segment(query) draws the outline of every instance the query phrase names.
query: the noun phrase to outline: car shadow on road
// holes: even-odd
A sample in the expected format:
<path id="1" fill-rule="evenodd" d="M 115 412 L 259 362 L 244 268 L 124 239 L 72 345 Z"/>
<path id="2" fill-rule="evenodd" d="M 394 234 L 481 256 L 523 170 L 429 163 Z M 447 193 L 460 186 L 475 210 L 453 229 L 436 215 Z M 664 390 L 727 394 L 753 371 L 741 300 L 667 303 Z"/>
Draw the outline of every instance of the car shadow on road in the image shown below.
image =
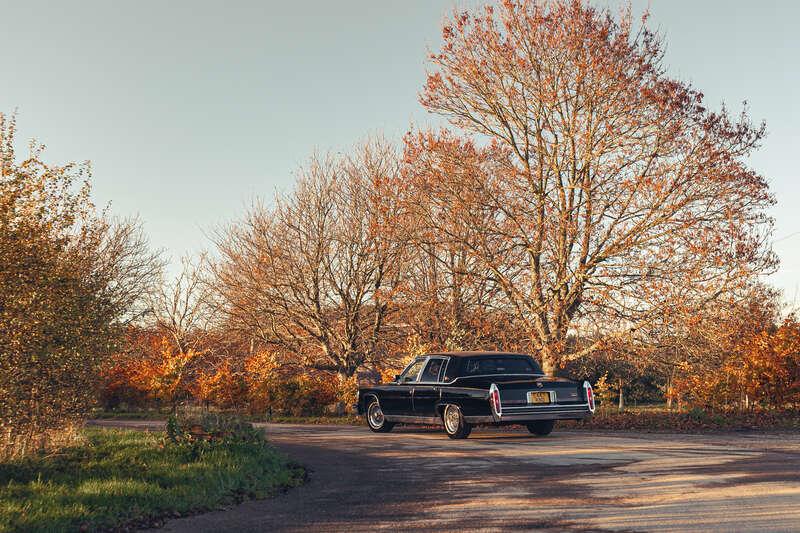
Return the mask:
<path id="1" fill-rule="evenodd" d="M 559 439 L 559 434 L 555 433 L 545 437 L 535 435 L 530 433 L 524 428 L 511 427 L 508 429 L 504 428 L 484 427 L 478 426 L 469 436 L 467 441 L 496 442 L 496 443 L 530 441 L 546 441 L 552 439 Z M 406 434 L 437 435 L 447 439 L 443 427 L 396 426 L 391 433 L 398 434 Z"/>

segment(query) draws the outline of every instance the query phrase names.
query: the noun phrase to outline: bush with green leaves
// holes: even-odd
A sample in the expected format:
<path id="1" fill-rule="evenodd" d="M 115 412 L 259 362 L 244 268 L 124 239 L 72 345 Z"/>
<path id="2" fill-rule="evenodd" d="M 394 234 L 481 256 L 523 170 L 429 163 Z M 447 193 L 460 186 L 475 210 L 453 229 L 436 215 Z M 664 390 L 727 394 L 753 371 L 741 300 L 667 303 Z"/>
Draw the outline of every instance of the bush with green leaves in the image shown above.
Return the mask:
<path id="1" fill-rule="evenodd" d="M 245 420 L 240 415 L 223 412 L 194 411 L 190 410 L 171 415 L 167 420 L 166 434 L 169 441 L 174 444 L 201 442 L 219 443 L 240 442 L 247 442 L 256 443 L 264 441 L 263 431 L 254 427 L 252 423 Z"/>

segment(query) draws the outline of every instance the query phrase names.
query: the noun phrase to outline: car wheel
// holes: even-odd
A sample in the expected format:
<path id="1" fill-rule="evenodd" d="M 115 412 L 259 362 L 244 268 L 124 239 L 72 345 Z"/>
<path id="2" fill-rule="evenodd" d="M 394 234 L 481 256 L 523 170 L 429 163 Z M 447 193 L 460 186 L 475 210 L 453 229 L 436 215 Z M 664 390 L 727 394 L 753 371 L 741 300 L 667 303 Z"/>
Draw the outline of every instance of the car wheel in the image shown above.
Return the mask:
<path id="1" fill-rule="evenodd" d="M 555 424 L 555 420 L 541 420 L 527 425 L 529 432 L 538 436 L 545 436 L 549 435 L 552 431 Z"/>
<path id="2" fill-rule="evenodd" d="M 394 423 L 386 421 L 385 417 L 377 400 L 373 398 L 368 405 L 366 412 L 366 420 L 370 429 L 375 432 L 390 432 L 394 426 Z"/>
<path id="3" fill-rule="evenodd" d="M 448 436 L 453 439 L 460 439 L 467 438 L 471 432 L 472 428 L 472 425 L 466 422 L 459 408 L 454 405 L 447 405 L 443 414 L 443 419 L 445 430 Z"/>

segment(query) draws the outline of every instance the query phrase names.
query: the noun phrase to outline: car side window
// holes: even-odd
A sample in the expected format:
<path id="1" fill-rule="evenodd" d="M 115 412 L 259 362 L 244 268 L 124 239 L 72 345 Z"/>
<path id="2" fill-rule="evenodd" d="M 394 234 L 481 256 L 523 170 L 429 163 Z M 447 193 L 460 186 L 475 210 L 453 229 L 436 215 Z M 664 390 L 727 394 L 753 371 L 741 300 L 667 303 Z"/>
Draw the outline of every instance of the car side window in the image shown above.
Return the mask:
<path id="1" fill-rule="evenodd" d="M 447 382 L 453 381 L 457 377 L 458 373 L 458 360 L 455 358 L 451 358 L 447 364 L 446 362 L 444 377 L 443 375 L 442 381 Z"/>
<path id="2" fill-rule="evenodd" d="M 444 360 L 440 358 L 431 358 L 428 363 L 423 372 L 420 381 L 423 382 L 439 382 L 439 375 L 443 365 Z"/>
<path id="3" fill-rule="evenodd" d="M 537 373 L 530 359 L 519 357 L 477 357 L 467 359 L 464 369 L 464 375 L 481 375 L 504 374 L 533 374 Z"/>
<path id="4" fill-rule="evenodd" d="M 403 383 L 416 382 L 420 371 L 425 361 L 424 359 L 418 359 L 413 363 L 403 372 L 398 381 L 398 383 Z"/>

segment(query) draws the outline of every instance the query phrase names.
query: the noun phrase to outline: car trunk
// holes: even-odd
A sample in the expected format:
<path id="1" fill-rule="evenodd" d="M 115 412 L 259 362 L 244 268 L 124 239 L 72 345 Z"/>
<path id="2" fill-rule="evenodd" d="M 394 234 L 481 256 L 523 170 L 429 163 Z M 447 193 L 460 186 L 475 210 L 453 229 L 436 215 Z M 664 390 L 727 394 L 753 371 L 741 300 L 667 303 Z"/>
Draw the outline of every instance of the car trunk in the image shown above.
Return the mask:
<path id="1" fill-rule="evenodd" d="M 539 377 L 521 378 L 517 376 L 497 376 L 492 381 L 497 386 L 503 408 L 537 405 L 574 405 L 587 403 L 584 394 L 583 384 L 566 379 L 550 377 Z"/>
<path id="2" fill-rule="evenodd" d="M 587 403 L 583 395 L 583 385 L 569 380 L 561 380 L 557 378 L 543 378 L 506 381 L 496 384 L 500 394 L 500 401 L 504 407 L 535 405 L 573 405 Z"/>

